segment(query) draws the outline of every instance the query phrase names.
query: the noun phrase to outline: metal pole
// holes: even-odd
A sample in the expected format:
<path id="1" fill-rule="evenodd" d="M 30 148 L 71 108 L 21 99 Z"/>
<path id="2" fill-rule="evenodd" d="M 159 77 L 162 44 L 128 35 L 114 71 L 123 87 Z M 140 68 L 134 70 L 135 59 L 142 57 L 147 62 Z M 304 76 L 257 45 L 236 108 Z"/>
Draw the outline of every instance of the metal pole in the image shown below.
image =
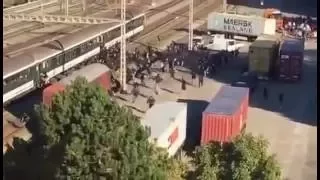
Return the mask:
<path id="1" fill-rule="evenodd" d="M 41 0 L 41 12 L 43 16 L 44 14 L 44 9 L 43 4 L 43 0 Z"/>
<path id="2" fill-rule="evenodd" d="M 127 90 L 126 77 L 127 76 L 126 73 L 126 26 L 125 28 L 126 20 L 126 0 L 121 0 L 121 37 L 120 62 L 120 79 L 122 86 L 123 89 L 121 90 L 125 91 Z"/>
<path id="3" fill-rule="evenodd" d="M 190 50 L 190 52 L 193 48 L 193 0 L 190 0 L 189 7 L 189 35 L 188 50 Z"/>
<path id="4" fill-rule="evenodd" d="M 66 10 L 66 16 L 70 15 L 69 14 L 68 9 L 69 11 L 69 6 L 68 8 L 69 3 L 68 0 L 66 0 L 66 8 L 65 6 Z"/>
<path id="5" fill-rule="evenodd" d="M 227 0 L 223 0 L 223 12 L 227 12 Z"/>

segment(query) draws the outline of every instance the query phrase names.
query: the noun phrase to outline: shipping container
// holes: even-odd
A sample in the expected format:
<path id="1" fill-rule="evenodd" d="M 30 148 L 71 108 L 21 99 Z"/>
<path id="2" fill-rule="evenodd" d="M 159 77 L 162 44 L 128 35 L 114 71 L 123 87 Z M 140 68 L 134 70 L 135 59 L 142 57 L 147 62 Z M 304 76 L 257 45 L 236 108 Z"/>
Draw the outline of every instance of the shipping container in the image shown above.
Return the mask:
<path id="1" fill-rule="evenodd" d="M 279 50 L 279 41 L 275 40 L 256 40 L 250 45 L 249 49 L 249 53 L 248 57 L 249 61 L 249 72 L 253 72 L 257 74 L 259 79 L 264 78 L 262 79 L 267 79 L 275 74 L 276 64 L 278 56 Z"/>
<path id="2" fill-rule="evenodd" d="M 178 150 L 182 147 L 184 143 L 186 138 L 187 110 L 187 103 L 171 102 L 164 102 L 162 103 L 156 104 L 151 108 L 147 111 L 141 122 L 143 126 L 144 126 L 150 129 L 150 136 L 149 140 L 154 143 L 159 147 L 165 148 L 170 156 L 175 155 Z"/>
<path id="3" fill-rule="evenodd" d="M 280 48 L 280 52 L 278 70 L 278 78 L 281 80 L 288 80 L 292 81 L 298 80 L 301 78 L 303 66 L 304 52 L 304 41 L 300 40 L 292 39 L 284 40 L 281 44 Z"/>
<path id="4" fill-rule="evenodd" d="M 249 89 L 241 87 L 234 87 L 226 85 L 221 88 L 211 102 L 207 107 L 203 113 L 202 118 L 201 144 L 206 144 L 211 141 L 222 142 L 229 142 L 235 137 L 241 133 L 246 124 L 248 108 Z"/>
<path id="5" fill-rule="evenodd" d="M 64 91 L 65 87 L 69 85 L 78 77 L 84 77 L 88 82 L 97 84 L 107 91 L 107 90 L 111 89 L 111 73 L 109 68 L 105 65 L 97 63 L 95 63 L 87 66 L 79 70 L 75 71 L 69 76 L 62 79 L 60 81 L 49 86 L 44 89 L 42 95 L 43 103 L 47 105 L 51 105 L 52 99 L 57 93 Z"/>
<path id="6" fill-rule="evenodd" d="M 276 21 L 273 19 L 267 19 L 262 17 L 256 16 L 251 16 L 235 14 L 213 12 L 208 15 L 208 21 L 207 26 L 208 30 L 214 33 L 224 33 L 228 35 L 230 34 L 238 36 L 244 36 L 252 38 L 256 38 L 258 36 L 262 34 L 267 34 L 274 35 L 276 31 Z"/>

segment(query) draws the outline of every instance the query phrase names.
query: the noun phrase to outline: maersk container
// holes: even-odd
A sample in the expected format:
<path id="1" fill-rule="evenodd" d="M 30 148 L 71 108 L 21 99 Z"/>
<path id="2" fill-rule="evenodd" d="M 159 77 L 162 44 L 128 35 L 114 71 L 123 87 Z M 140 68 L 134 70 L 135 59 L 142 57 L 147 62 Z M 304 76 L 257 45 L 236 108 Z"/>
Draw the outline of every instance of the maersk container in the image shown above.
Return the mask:
<path id="1" fill-rule="evenodd" d="M 207 27 L 209 31 L 211 31 L 221 33 L 227 33 L 235 35 L 251 37 L 256 37 L 262 34 L 265 34 L 274 35 L 276 31 L 276 23 L 275 19 L 267 19 L 262 17 L 256 16 L 252 16 L 235 14 L 223 13 L 213 12 L 208 15 L 208 20 Z"/>
<path id="2" fill-rule="evenodd" d="M 109 68 L 105 65 L 97 63 L 95 63 L 87 66 L 79 70 L 75 71 L 69 76 L 60 80 L 60 81 L 49 86 L 44 89 L 42 95 L 43 93 L 43 103 L 47 105 L 51 105 L 52 99 L 56 94 L 65 90 L 66 86 L 70 85 L 77 77 L 84 77 L 88 82 L 97 84 L 107 91 L 107 90 L 111 89 L 111 73 Z"/>
<path id="3" fill-rule="evenodd" d="M 258 77 L 262 77 L 267 78 L 274 75 L 279 51 L 279 41 L 275 40 L 260 40 L 258 39 L 252 43 L 249 48 L 249 53 L 248 57 L 249 61 L 249 71 L 257 73 Z"/>
<path id="4" fill-rule="evenodd" d="M 175 155 L 177 152 L 183 145 L 186 139 L 187 111 L 187 104 L 185 103 L 173 102 L 170 101 L 156 104 L 151 108 L 147 111 L 145 115 L 141 121 L 141 124 L 150 130 L 150 134 L 149 141 L 155 143 L 159 147 L 167 149 L 168 155 L 171 156 Z"/>
<path id="5" fill-rule="evenodd" d="M 278 68 L 279 66 L 278 73 L 278 78 L 281 80 L 288 80 L 293 81 L 298 80 L 301 78 L 303 66 L 304 52 L 304 41 L 300 40 L 292 39 L 287 39 L 289 40 L 285 40 L 281 43 L 280 50 L 279 62 Z"/>
<path id="6" fill-rule="evenodd" d="M 248 105 L 249 89 L 242 87 L 235 87 L 224 85 L 219 91 L 205 110 L 202 115 L 201 144 L 206 144 L 212 141 L 221 142 L 229 142 L 235 137 L 242 131 L 246 124 L 248 109 Z"/>

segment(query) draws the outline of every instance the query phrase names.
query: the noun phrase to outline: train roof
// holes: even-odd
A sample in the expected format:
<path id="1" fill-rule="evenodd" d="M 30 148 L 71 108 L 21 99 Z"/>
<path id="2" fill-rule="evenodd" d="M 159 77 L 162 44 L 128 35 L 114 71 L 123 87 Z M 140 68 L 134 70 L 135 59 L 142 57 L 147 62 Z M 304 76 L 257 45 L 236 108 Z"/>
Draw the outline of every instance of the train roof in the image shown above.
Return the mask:
<path id="1" fill-rule="evenodd" d="M 118 23 L 110 23 L 108 24 L 94 25 L 80 30 L 74 33 L 65 36 L 49 43 L 43 44 L 43 45 L 26 50 L 25 52 L 16 56 L 10 57 L 6 57 L 7 60 L 3 60 L 3 68 L 4 70 L 3 75 L 3 79 L 11 75 L 21 71 L 41 62 L 46 59 L 54 56 L 62 52 L 61 46 L 62 44 L 64 50 L 67 50 L 75 46 L 88 41 L 121 25 Z M 135 19 L 145 15 L 141 14 L 132 18 Z M 60 46 L 59 42 L 62 43 Z"/>
<path id="2" fill-rule="evenodd" d="M 88 80 L 86 81 L 92 82 L 102 74 L 110 71 L 110 68 L 107 66 L 103 64 L 98 63 L 94 63 L 84 67 L 79 70 L 75 71 L 69 76 L 59 81 L 59 83 L 61 83 L 65 85 L 69 85 L 78 77 L 84 77 Z"/>

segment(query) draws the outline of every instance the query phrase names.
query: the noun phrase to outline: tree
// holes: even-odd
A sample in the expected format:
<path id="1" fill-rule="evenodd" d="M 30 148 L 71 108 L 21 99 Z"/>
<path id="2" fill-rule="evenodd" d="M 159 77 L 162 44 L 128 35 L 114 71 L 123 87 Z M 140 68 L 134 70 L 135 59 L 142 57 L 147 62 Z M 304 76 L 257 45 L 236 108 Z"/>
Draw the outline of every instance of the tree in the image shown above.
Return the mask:
<path id="1" fill-rule="evenodd" d="M 54 175 L 56 179 L 108 179 L 127 180 L 133 179 L 164 180 L 169 179 L 166 174 L 172 167 L 166 163 L 174 162 L 163 151 L 148 142 L 149 132 L 145 128 L 141 126 L 138 117 L 134 116 L 131 111 L 118 105 L 110 100 L 104 90 L 97 86 L 90 84 L 83 78 L 78 78 L 63 92 L 55 96 L 50 107 L 43 105 L 36 107 L 36 111 L 42 123 L 41 127 L 41 131 L 45 140 L 43 147 L 45 150 L 45 156 L 48 163 L 46 167 L 55 167 L 55 171 L 51 171 Z"/>
<path id="2" fill-rule="evenodd" d="M 194 161 L 197 167 L 196 171 L 199 180 L 205 180 L 209 179 L 216 180 L 224 179 L 245 180 L 277 180 L 281 178 L 281 170 L 279 165 L 274 156 L 267 153 L 268 144 L 267 140 L 260 136 L 256 137 L 249 133 L 250 134 L 243 134 L 237 137 L 233 142 L 224 144 L 212 142 L 196 149 Z"/>

